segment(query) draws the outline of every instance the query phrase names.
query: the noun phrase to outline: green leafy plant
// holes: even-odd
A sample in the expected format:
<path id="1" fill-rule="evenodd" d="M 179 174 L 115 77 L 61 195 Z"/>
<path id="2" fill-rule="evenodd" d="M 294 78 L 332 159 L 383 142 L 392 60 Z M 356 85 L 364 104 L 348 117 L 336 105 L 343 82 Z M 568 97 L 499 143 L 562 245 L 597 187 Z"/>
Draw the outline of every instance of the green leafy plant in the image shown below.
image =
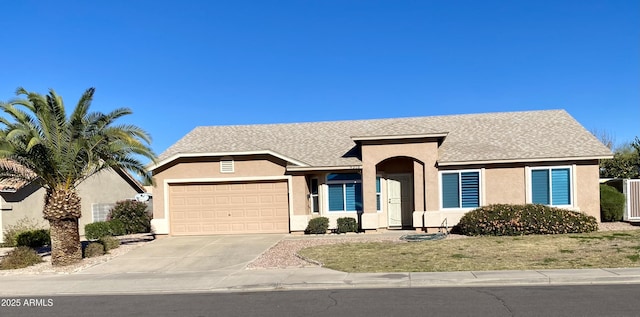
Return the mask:
<path id="1" fill-rule="evenodd" d="M 118 248 L 120 245 L 120 240 L 111 236 L 104 236 L 100 238 L 99 237 L 98 242 L 101 243 L 104 247 L 104 251 L 107 252 L 110 250 Z"/>
<path id="2" fill-rule="evenodd" d="M 96 222 L 90 223 L 85 225 L 85 238 L 89 240 L 96 240 L 102 237 L 107 236 L 111 236 L 111 227 L 109 222 Z"/>
<path id="3" fill-rule="evenodd" d="M 357 222 L 355 218 L 347 217 L 342 217 L 337 219 L 337 233 L 357 232 L 358 228 L 357 226 Z"/>
<path id="4" fill-rule="evenodd" d="M 601 221 L 606 222 L 619 221 L 623 219 L 625 200 L 625 196 L 621 193 L 615 188 L 609 185 L 601 184 L 600 187 L 600 201 Z"/>
<path id="5" fill-rule="evenodd" d="M 43 229 L 39 229 L 35 230 L 31 230 L 20 233 L 16 238 L 16 246 L 24 246 L 32 248 L 38 248 L 42 247 L 46 245 L 51 245 L 51 240 L 49 230 Z"/>
<path id="6" fill-rule="evenodd" d="M 457 226 L 457 230 L 466 235 L 484 235 L 507 236 L 535 234 L 555 234 L 592 232 L 598 229 L 596 218 L 575 211 L 535 204 L 519 205 L 497 204 L 483 207 L 470 211 L 463 216 Z"/>
<path id="7" fill-rule="evenodd" d="M 2 245 L 5 247 L 14 247 L 18 245 L 16 239 L 19 234 L 23 232 L 32 230 L 43 229 L 44 227 L 41 221 L 36 220 L 32 218 L 25 217 L 16 221 L 15 224 L 5 226 L 4 230 L 4 241 Z"/>
<path id="8" fill-rule="evenodd" d="M 140 233 L 145 233 L 150 232 L 151 228 L 150 221 L 151 223 L 151 218 L 147 210 L 147 204 L 142 202 L 128 200 L 126 201 L 119 201 L 110 212 L 108 219 L 113 220 L 121 220 L 125 227 L 125 231 L 127 234 Z"/>
<path id="9" fill-rule="evenodd" d="M 98 242 L 90 242 L 84 249 L 84 257 L 87 258 L 93 257 L 100 256 L 105 254 L 105 249 L 104 245 Z"/>
<path id="10" fill-rule="evenodd" d="M 327 232 L 329 225 L 329 219 L 326 217 L 315 217 L 317 218 L 312 218 L 309 222 L 307 228 L 305 229 L 305 233 L 310 234 L 324 234 Z"/>
<path id="11" fill-rule="evenodd" d="M 0 270 L 18 269 L 34 265 L 43 262 L 42 258 L 39 256 L 35 250 L 29 247 L 25 246 L 20 246 L 11 251 L 3 257 L 0 261 Z"/>
<path id="12" fill-rule="evenodd" d="M 113 219 L 107 222 L 109 224 L 110 234 L 113 236 L 119 236 L 127 234 L 126 227 L 123 221 L 122 221 L 118 219 Z"/>

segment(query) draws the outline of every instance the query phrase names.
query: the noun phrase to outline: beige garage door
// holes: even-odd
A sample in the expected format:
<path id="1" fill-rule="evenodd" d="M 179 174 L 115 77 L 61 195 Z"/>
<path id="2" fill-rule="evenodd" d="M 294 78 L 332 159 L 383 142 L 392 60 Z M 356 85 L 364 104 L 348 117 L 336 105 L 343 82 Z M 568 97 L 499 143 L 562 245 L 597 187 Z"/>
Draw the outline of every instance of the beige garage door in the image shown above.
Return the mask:
<path id="1" fill-rule="evenodd" d="M 169 200 L 171 235 L 237 234 L 244 233 L 289 233 L 289 227 L 288 190 L 286 181 L 267 181 L 263 182 L 240 182 L 220 183 L 170 184 L 169 189 Z"/>

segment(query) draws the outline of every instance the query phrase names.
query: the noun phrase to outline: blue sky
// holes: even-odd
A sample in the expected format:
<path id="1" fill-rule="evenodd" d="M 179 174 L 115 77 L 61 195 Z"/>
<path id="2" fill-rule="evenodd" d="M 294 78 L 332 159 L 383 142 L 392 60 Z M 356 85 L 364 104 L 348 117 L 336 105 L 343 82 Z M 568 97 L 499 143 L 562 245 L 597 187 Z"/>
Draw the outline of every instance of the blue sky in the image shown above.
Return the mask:
<path id="1" fill-rule="evenodd" d="M 53 87 L 71 108 L 87 87 L 97 87 L 93 110 L 106 111 L 125 106 L 135 113 L 121 122 L 136 123 L 153 136 L 152 148 L 159 154 L 196 126 L 296 122 L 420 116 L 523 110 L 565 109 L 589 130 L 607 131 L 620 144 L 640 135 L 640 0 L 520 1 L 350 1 L 346 0 L 288 1 L 33 1 L 2 1 L 0 25 L 0 100 L 11 100 L 17 87 L 42 93 Z"/>

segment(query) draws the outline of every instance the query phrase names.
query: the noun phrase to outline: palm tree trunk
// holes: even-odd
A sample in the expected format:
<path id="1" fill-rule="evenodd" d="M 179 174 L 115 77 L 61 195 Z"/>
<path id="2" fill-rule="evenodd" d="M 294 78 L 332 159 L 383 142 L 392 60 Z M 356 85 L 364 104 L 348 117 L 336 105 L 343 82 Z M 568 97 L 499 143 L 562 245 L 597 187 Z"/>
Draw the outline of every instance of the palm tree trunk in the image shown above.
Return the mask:
<path id="1" fill-rule="evenodd" d="M 78 220 L 81 215 L 81 209 L 80 198 L 74 189 L 48 189 L 45 197 L 44 218 L 49 221 L 51 236 L 51 247 L 52 265 L 57 266 L 61 266 L 68 265 L 79 262 L 82 258 L 82 253 L 79 235 L 79 229 Z"/>
<path id="2" fill-rule="evenodd" d="M 57 266 L 63 266 L 73 264 L 79 262 L 82 258 L 81 244 L 80 243 L 79 234 L 78 219 L 49 220 L 51 237 L 51 255 L 52 265 Z"/>

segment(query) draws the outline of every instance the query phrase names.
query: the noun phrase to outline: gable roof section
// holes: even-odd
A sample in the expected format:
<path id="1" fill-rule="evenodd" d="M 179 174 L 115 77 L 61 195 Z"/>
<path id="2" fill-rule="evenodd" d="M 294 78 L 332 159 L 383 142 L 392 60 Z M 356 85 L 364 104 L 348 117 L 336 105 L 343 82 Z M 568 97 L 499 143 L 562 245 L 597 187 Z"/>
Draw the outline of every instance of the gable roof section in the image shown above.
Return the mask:
<path id="1" fill-rule="evenodd" d="M 357 166 L 361 165 L 360 159 L 352 154 L 357 140 L 402 138 L 407 137 L 445 137 L 438 154 L 440 165 L 525 161 L 548 161 L 568 159 L 593 159 L 608 158 L 613 155 L 606 147 L 564 110 L 531 111 L 384 119 L 298 123 L 197 127 L 160 155 L 156 168 L 182 156 L 201 156 L 213 153 L 217 155 L 232 155 L 236 153 L 273 153 L 290 162 L 293 166 L 328 167 Z"/>

